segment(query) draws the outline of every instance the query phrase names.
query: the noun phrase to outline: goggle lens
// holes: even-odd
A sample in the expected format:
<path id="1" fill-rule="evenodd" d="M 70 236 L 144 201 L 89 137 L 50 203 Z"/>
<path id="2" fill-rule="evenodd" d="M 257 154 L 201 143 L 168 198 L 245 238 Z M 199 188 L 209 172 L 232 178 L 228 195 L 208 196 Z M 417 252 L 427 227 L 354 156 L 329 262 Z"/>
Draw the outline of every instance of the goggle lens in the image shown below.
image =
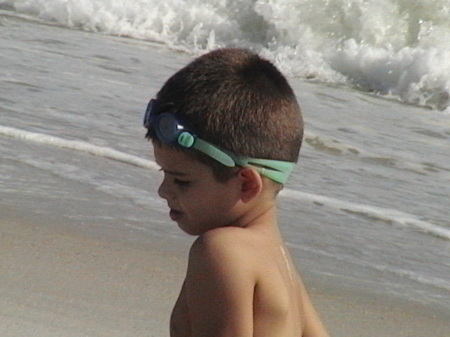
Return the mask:
<path id="1" fill-rule="evenodd" d="M 155 121 L 155 131 L 158 138 L 164 143 L 177 144 L 178 137 L 183 130 L 183 128 L 172 114 L 164 113 L 159 115 Z"/>
<path id="2" fill-rule="evenodd" d="M 148 129 L 150 128 L 152 123 L 155 118 L 155 113 L 157 100 L 151 99 L 147 106 L 146 111 L 144 117 L 144 127 Z"/>

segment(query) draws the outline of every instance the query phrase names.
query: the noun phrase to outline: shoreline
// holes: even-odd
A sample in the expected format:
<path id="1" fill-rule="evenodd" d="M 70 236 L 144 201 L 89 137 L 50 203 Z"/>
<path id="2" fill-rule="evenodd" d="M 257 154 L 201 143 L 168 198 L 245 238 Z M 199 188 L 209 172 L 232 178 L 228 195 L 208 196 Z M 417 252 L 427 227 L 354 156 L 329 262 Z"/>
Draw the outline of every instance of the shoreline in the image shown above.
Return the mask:
<path id="1" fill-rule="evenodd" d="M 184 277 L 189 242 L 180 246 L 179 240 L 158 238 L 135 242 L 108 234 L 104 236 L 93 235 L 76 226 L 57 222 L 64 220 L 29 214 L 1 206 L 2 218 L 0 225 L 0 335 L 6 337 L 40 336 L 44 337 L 63 336 L 151 336 L 160 337 L 169 335 L 169 316 Z M 307 275 L 302 275 L 315 305 L 332 336 L 362 337 L 367 336 L 427 336 L 442 337 L 447 336 L 450 314 L 436 311 L 416 303 L 409 303 L 391 298 L 384 298 L 324 283 Z"/>

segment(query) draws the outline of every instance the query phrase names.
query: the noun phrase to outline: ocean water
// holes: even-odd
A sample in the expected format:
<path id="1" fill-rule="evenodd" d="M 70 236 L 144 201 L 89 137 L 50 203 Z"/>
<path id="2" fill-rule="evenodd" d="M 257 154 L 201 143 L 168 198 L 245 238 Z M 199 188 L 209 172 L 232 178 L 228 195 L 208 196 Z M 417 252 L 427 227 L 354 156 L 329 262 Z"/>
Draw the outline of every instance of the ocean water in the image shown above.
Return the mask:
<path id="1" fill-rule="evenodd" d="M 141 118 L 146 104 L 168 77 L 200 53 L 219 46 L 242 46 L 252 48 L 273 61 L 284 71 L 299 98 L 306 122 L 306 134 L 299 164 L 280 199 L 280 218 L 283 232 L 302 273 L 332 285 L 357 289 L 381 296 L 393 296 L 450 311 L 450 113 L 449 109 L 450 77 L 450 1 L 429 1 L 337 1 L 140 1 L 0 0 L 0 202 L 2 206 L 28 210 L 44 217 L 57 214 L 70 224 L 97 235 L 112 234 L 128 240 L 149 240 L 169 236 L 181 241 L 190 240 L 169 219 L 165 203 L 156 196 L 156 189 L 161 178 L 152 157 L 151 144 L 145 141 Z"/>

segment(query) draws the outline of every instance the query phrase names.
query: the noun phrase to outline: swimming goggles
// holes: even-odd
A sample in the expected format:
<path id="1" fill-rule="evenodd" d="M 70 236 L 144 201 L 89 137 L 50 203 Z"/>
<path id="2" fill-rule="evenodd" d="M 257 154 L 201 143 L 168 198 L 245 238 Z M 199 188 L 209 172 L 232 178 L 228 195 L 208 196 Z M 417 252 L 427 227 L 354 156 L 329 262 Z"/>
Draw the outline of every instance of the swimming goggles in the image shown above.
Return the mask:
<path id="1" fill-rule="evenodd" d="M 184 148 L 193 148 L 205 154 L 219 162 L 225 166 L 230 167 L 240 166 L 245 167 L 249 166 L 253 168 L 262 175 L 280 184 L 285 184 L 296 163 L 284 161 L 243 157 L 239 157 L 228 151 L 223 150 L 212 144 L 198 137 L 182 122 L 181 118 L 170 112 L 164 112 L 157 115 L 156 112 L 157 100 L 151 99 L 146 110 L 144 118 L 144 127 L 155 132 L 156 136 L 162 143 L 180 146 Z"/>

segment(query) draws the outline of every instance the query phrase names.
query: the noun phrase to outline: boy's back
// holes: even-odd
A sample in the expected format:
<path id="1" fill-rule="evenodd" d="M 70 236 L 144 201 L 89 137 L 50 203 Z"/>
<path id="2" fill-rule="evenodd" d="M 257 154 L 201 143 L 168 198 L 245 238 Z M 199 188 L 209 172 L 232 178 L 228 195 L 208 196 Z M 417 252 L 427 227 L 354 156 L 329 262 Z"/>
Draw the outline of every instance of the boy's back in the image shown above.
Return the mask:
<path id="1" fill-rule="evenodd" d="M 171 337 L 191 336 L 192 317 L 201 316 L 203 320 L 195 322 L 195 331 L 201 336 L 239 336 L 272 337 L 326 336 L 325 331 L 313 311 L 298 275 L 275 227 L 268 224 L 259 224 L 246 228 L 229 227 L 212 230 L 199 237 L 192 247 L 189 259 L 189 265 L 185 282 L 171 318 Z M 188 300 L 191 305 L 187 308 Z M 305 328 L 310 330 L 310 335 Z"/>

